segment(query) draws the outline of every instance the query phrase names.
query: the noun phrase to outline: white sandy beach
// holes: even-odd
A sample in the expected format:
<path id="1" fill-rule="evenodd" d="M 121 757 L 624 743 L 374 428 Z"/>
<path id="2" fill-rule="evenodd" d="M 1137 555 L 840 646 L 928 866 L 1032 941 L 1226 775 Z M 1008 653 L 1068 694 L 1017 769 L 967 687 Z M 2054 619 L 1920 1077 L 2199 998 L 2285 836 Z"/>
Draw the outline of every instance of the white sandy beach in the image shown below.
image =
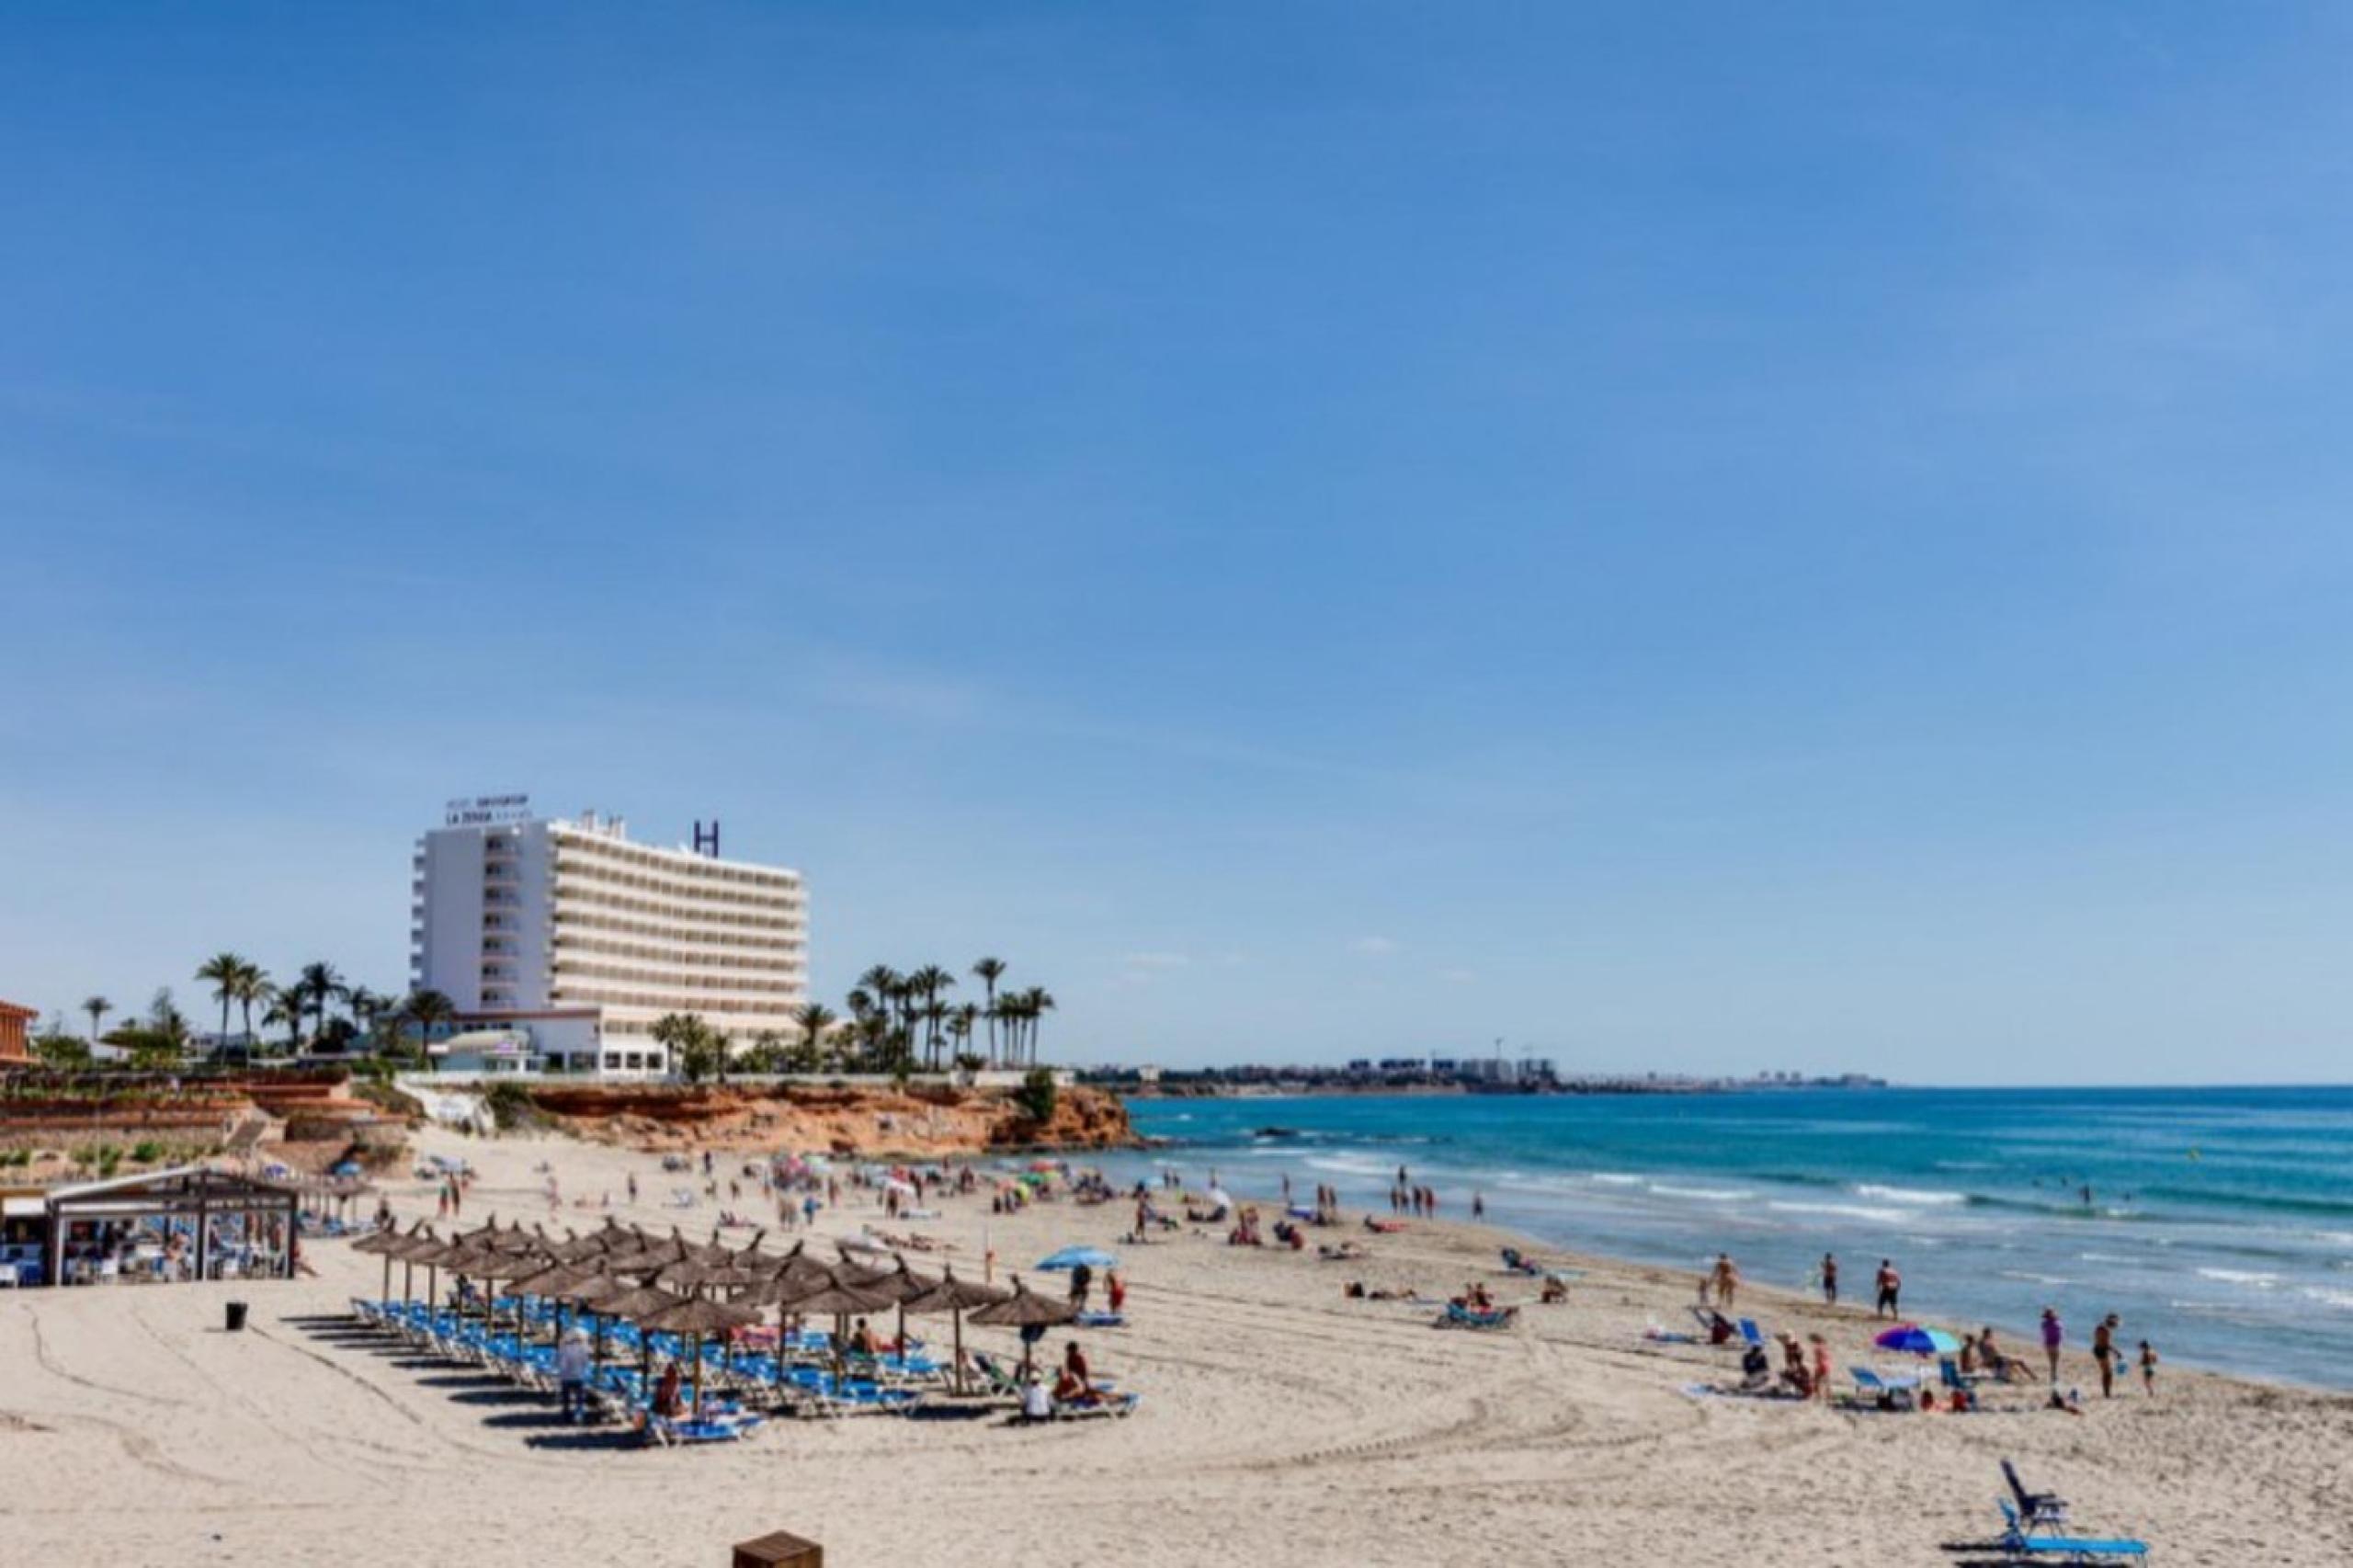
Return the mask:
<path id="1" fill-rule="evenodd" d="M 2166 1371 L 2160 1399 L 2097 1400 L 2083 1418 L 2033 1408 L 2039 1389 L 1994 1394 L 2018 1408 L 1967 1416 L 1853 1414 L 1789 1403 L 1690 1397 L 1687 1384 L 1733 1381 L 1729 1352 L 1644 1344 L 1646 1323 L 1683 1323 L 1690 1279 L 1584 1258 L 1567 1306 L 1532 1306 L 1503 1335 L 1434 1331 L 1428 1307 L 1342 1299 L 1345 1278 L 1442 1296 L 1478 1277 L 1508 1301 L 1533 1295 L 1496 1264 L 1496 1232 L 1436 1223 L 1368 1241 L 1376 1260 L 1347 1265 L 1189 1233 L 1123 1252 L 1132 1327 L 1085 1336 L 1097 1368 L 1145 1397 L 1132 1420 L 1042 1428 L 881 1417 L 776 1422 L 741 1445 L 646 1450 L 557 1425 L 548 1399 L 377 1342 L 348 1328 L 347 1299 L 375 1290 L 381 1265 L 333 1241 L 309 1246 L 318 1278 L 290 1284 L 27 1291 L 0 1298 L 0 1559 L 14 1562 L 318 1564 L 724 1564 L 729 1542 L 785 1528 L 822 1541 L 831 1563 L 1420 1564 L 1458 1562 L 1799 1564 L 1950 1562 L 1940 1544 L 1991 1537 L 2002 1455 L 2075 1503 L 2078 1528 L 2145 1536 L 2162 1563 L 2353 1563 L 2353 1399 Z M 715 1209 L 665 1210 L 653 1158 L 548 1139 L 480 1142 L 427 1133 L 422 1147 L 463 1153 L 482 1171 L 464 1218 L 547 1219 L 536 1162 L 552 1160 L 567 1196 L 612 1189 L 620 1217 L 707 1238 Z M 916 1228 L 953 1242 L 959 1272 L 977 1275 L 984 1229 L 1005 1268 L 1071 1242 L 1113 1244 L 1131 1210 L 1051 1203 L 1007 1220 L 979 1198 Z M 1860 1359 L 1871 1322 L 1753 1290 L 1743 1303 L 1770 1329 L 1830 1330 L 1843 1363 Z M 881 1219 L 858 1195 L 819 1224 L 834 1235 Z M 432 1213 L 429 1189 L 406 1182 L 390 1188 L 404 1221 Z M 254 1302 L 248 1333 L 220 1332 L 224 1299 Z M 649 1201 L 620 1206 L 624 1171 L 635 1168 Z M 1010 1334 L 972 1329 L 974 1344 L 1010 1349 Z M 604 1215 L 565 1212 L 583 1230 Z"/>

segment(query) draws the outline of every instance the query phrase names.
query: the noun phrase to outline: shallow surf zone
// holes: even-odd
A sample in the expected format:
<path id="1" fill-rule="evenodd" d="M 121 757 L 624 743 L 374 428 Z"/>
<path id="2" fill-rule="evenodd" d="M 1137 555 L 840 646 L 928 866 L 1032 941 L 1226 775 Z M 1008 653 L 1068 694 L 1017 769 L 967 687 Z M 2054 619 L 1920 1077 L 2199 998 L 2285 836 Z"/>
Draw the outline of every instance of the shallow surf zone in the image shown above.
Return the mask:
<path id="1" fill-rule="evenodd" d="M 1839 1257 L 1847 1297 L 1866 1296 L 1882 1257 L 1904 1274 L 1905 1305 L 1947 1325 L 1988 1322 L 2027 1330 L 2052 1296 L 2072 1324 L 2119 1312 L 2130 1337 L 2152 1337 L 2170 1361 L 2353 1388 L 2353 1091 L 1828 1091 L 1714 1096 L 1348 1098 L 1188 1102 L 1185 1129 L 1154 1128 L 1148 1103 L 1135 1108 L 1144 1131 L 1181 1131 L 1186 1143 L 1156 1157 L 1199 1171 L 1228 1159 L 1238 1183 L 1321 1182 L 1340 1187 L 1345 1204 L 1385 1212 L 1400 1164 L 1439 1194 L 1442 1217 L 1462 1217 L 1475 1193 L 1487 1218 L 1562 1245 L 1697 1271 L 1728 1250 L 1751 1281 L 1816 1289 L 1824 1254 Z M 1296 1156 L 1256 1135 L 1271 1123 L 1298 1130 Z M 2283 1140 L 2268 1119 L 2291 1117 L 2296 1136 Z M 1247 1165 L 1229 1151 L 1252 1146 Z"/>

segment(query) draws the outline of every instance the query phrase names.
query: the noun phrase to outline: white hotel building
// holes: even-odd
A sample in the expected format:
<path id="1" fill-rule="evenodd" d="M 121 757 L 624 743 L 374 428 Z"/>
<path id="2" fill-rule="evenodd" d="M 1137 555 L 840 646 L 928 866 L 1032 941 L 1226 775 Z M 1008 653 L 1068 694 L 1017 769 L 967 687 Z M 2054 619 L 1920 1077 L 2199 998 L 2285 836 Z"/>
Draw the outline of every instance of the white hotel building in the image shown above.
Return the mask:
<path id="1" fill-rule="evenodd" d="M 451 997 L 459 1028 L 486 1040 L 504 1037 L 543 1070 L 627 1076 L 664 1074 L 670 1065 L 651 1030 L 666 1013 L 694 1013 L 740 1044 L 766 1029 L 793 1037 L 792 1013 L 806 998 L 807 916 L 802 881 L 796 871 L 718 858 L 714 824 L 709 848 L 659 847 L 631 841 L 620 818 L 547 819 L 532 815 L 526 797 L 504 796 L 453 802 L 441 827 L 421 837 L 413 861 L 412 983 Z"/>

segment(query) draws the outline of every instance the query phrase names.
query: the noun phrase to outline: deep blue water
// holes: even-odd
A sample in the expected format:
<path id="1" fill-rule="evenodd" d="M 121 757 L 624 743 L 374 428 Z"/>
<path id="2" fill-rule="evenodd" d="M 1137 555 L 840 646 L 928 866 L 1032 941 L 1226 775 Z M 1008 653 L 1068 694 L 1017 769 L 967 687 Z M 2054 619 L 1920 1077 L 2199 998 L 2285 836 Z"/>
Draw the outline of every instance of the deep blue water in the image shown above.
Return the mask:
<path id="1" fill-rule="evenodd" d="M 1904 1275 L 1906 1314 L 1956 1328 L 1990 1322 L 2025 1335 L 2045 1303 L 2058 1305 L 2077 1346 L 2102 1313 L 2120 1312 L 2126 1346 L 2150 1337 L 2167 1360 L 2312 1384 L 2353 1388 L 2353 1088 L 1820 1090 L 1679 1096 L 1328 1097 L 1138 1101 L 1131 1107 L 1140 1131 L 1179 1141 L 1162 1158 L 1198 1182 L 1214 1169 L 1238 1195 L 1270 1194 L 1287 1172 L 1296 1185 L 1337 1184 L 1349 1205 L 1381 1209 L 1400 1163 L 1439 1190 L 1447 1216 L 1466 1218 L 1472 1191 L 1483 1194 L 1489 1219 L 1569 1247 L 1697 1269 L 1719 1249 L 1731 1249 L 1752 1281 L 1803 1286 L 1825 1249 L 1838 1253 L 1846 1295 L 1866 1290 L 1880 1257 L 1892 1257 Z M 1142 1156 L 1114 1163 L 1131 1175 L 1156 1163 Z M 1297 1130 L 1293 1136 L 1259 1136 L 1269 1125 Z"/>

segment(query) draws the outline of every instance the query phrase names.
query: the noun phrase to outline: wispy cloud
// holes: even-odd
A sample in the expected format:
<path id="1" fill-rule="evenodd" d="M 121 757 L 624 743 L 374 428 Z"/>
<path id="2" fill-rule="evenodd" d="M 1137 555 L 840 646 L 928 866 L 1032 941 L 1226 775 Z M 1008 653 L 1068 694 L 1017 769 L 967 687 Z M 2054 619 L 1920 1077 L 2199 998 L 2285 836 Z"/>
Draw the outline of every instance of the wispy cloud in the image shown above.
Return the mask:
<path id="1" fill-rule="evenodd" d="M 1475 983 L 1478 978 L 1476 971 L 1465 967 L 1455 966 L 1442 969 L 1437 972 L 1437 978 L 1449 983 L 1464 984 Z"/>
<path id="2" fill-rule="evenodd" d="M 1191 956 L 1181 952 L 1166 951 L 1140 951 L 1125 954 L 1123 962 L 1131 968 L 1149 970 L 1169 970 L 1188 967 L 1192 961 Z"/>
<path id="3" fill-rule="evenodd" d="M 1358 937 L 1349 944 L 1350 950 L 1359 955 L 1378 957 L 1392 955 L 1400 950 L 1400 943 L 1386 936 L 1370 935 Z"/>

